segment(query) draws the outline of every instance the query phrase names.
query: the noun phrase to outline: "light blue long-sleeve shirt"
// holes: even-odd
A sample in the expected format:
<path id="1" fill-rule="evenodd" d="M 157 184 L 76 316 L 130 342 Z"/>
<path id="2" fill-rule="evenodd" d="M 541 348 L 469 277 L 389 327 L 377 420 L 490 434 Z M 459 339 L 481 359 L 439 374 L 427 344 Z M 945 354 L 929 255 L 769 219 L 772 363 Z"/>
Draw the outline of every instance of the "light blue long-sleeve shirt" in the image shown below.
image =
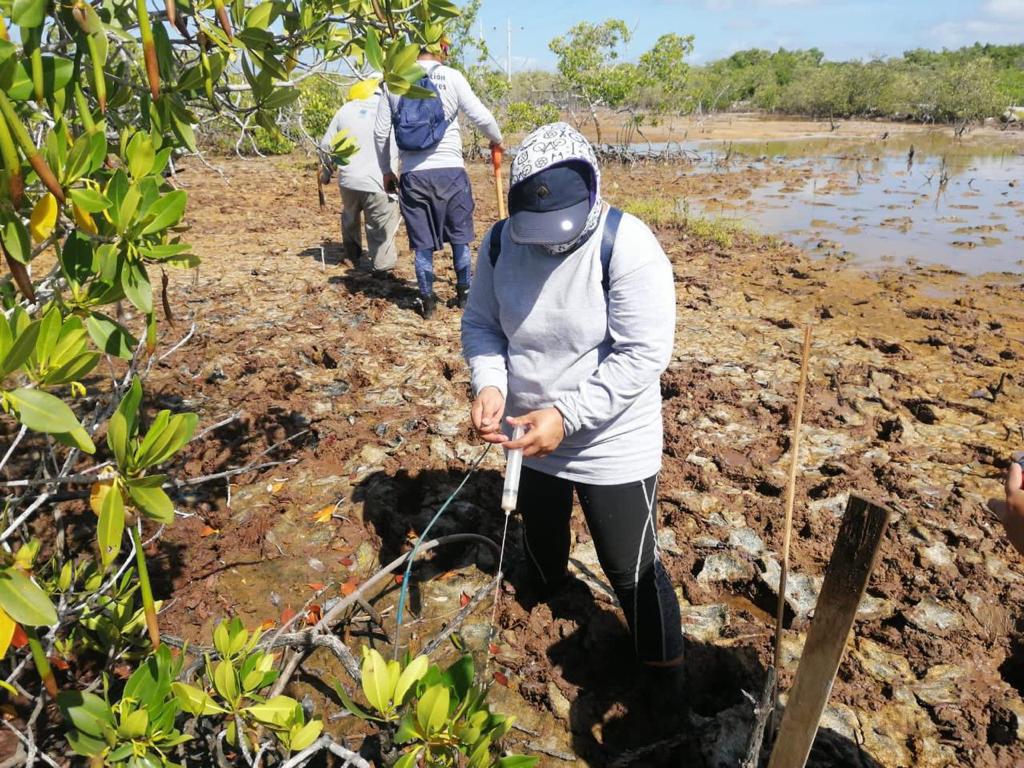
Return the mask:
<path id="1" fill-rule="evenodd" d="M 506 395 L 506 417 L 554 406 L 564 415 L 565 439 L 549 457 L 524 459 L 524 464 L 538 471 L 581 482 L 603 485 L 621 484 L 646 478 L 660 470 L 663 445 L 660 378 L 672 355 L 675 323 L 675 291 L 671 265 L 652 232 L 638 218 L 623 214 L 609 267 L 609 292 L 603 292 L 600 246 L 604 220 L 589 240 L 567 256 L 557 256 L 540 247 L 515 244 L 504 227 L 500 257 L 492 270 L 489 253 L 489 233 L 483 238 L 470 297 L 462 321 L 463 351 L 471 370 L 474 394 L 491 385 Z"/>

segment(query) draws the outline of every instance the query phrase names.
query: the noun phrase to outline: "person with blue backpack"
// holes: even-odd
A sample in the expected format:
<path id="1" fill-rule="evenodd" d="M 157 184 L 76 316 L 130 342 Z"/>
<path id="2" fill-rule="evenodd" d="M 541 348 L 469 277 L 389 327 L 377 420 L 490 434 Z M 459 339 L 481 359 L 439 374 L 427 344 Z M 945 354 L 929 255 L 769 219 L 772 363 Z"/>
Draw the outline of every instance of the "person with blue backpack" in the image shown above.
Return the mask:
<path id="1" fill-rule="evenodd" d="M 424 46 L 417 61 L 426 72 L 417 85 L 435 93 L 435 98 L 412 98 L 385 93 L 378 106 L 374 135 L 386 191 L 398 191 L 401 211 L 415 258 L 415 267 L 422 315 L 427 319 L 435 312 L 433 253 L 444 249 L 444 242 L 451 244 L 456 275 L 456 304 L 464 308 L 469 293 L 472 264 L 470 245 L 475 236 L 473 221 L 474 204 L 470 182 L 465 168 L 458 114 L 462 113 L 490 142 L 492 147 L 501 147 L 502 135 L 494 116 L 475 94 L 462 74 L 444 63 L 448 50 L 446 41 L 442 39 Z M 402 177 L 396 176 L 387 147 L 392 134 L 398 149 Z"/>
<path id="2" fill-rule="evenodd" d="M 672 356 L 675 324 L 675 293 L 672 267 L 654 235 L 642 221 L 603 203 L 600 192 L 600 172 L 590 143 L 566 122 L 539 127 L 524 140 L 512 164 L 508 219 L 497 223 L 482 240 L 474 284 L 462 321 L 463 353 L 469 365 L 474 395 L 470 420 L 484 441 L 524 451 L 517 507 L 522 516 L 526 566 L 533 593 L 545 598 L 567 583 L 570 546 L 570 520 L 574 492 L 579 499 L 601 563 L 627 619 L 637 658 L 660 680 L 681 680 L 683 645 L 678 600 L 659 557 L 657 541 L 657 496 L 663 446 L 661 376 Z M 520 439 L 511 439 L 509 432 L 518 425 L 527 430 Z"/>

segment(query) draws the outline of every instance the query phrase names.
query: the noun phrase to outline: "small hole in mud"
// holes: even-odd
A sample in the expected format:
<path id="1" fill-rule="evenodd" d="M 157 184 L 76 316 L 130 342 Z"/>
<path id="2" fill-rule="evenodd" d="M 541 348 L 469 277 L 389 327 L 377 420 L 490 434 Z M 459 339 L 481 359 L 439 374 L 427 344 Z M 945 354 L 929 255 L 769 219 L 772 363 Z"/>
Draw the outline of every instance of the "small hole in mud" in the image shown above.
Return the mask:
<path id="1" fill-rule="evenodd" d="M 665 400 L 671 399 L 677 397 L 681 394 L 681 388 L 674 382 L 667 382 L 663 380 L 661 384 L 662 398 Z"/>
<path id="2" fill-rule="evenodd" d="M 756 492 L 762 495 L 777 498 L 781 496 L 782 490 L 781 486 L 777 486 L 766 480 L 761 480 L 755 487 Z"/>
<path id="3" fill-rule="evenodd" d="M 830 491 L 830 484 L 826 482 L 813 487 L 808 490 L 808 496 L 813 499 L 821 499 L 828 496 Z"/>
<path id="4" fill-rule="evenodd" d="M 692 575 L 696 577 L 700 573 L 704 566 L 705 562 L 705 558 L 699 558 L 695 560 L 691 570 Z"/>
<path id="5" fill-rule="evenodd" d="M 999 666 L 998 670 L 1003 680 L 1017 690 L 1020 694 L 1024 695 L 1024 645 L 1019 638 L 1011 645 L 1011 653 L 1003 663 Z"/>
<path id="6" fill-rule="evenodd" d="M 898 418 L 894 418 L 880 422 L 876 431 L 877 436 L 881 441 L 890 442 L 899 438 L 903 432 L 903 428 Z"/>
<path id="7" fill-rule="evenodd" d="M 712 716 L 746 700 L 741 691 L 759 691 L 763 671 L 757 661 L 756 654 L 752 649 L 742 648 L 726 649 L 699 643 L 687 647 L 685 664 L 688 668 L 690 700 L 693 711 L 700 716 L 708 717 Z"/>

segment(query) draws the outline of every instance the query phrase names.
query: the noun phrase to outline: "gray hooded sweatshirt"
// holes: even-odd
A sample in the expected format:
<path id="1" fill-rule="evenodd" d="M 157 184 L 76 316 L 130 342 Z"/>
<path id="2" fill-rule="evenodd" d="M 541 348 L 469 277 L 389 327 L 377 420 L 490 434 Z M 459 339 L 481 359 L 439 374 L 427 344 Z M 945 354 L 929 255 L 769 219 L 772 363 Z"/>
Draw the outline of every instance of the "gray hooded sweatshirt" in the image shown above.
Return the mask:
<path id="1" fill-rule="evenodd" d="M 490 233 L 482 238 L 474 281 L 462 322 L 463 352 L 471 370 L 474 394 L 491 385 L 506 396 L 506 417 L 554 406 L 563 414 L 565 439 L 550 456 L 524 459 L 524 465 L 540 472 L 587 484 L 610 485 L 638 481 L 660 470 L 663 445 L 660 378 L 672 355 L 675 323 L 675 296 L 672 266 L 647 225 L 629 214 L 623 214 L 609 266 L 609 291 L 603 291 L 600 245 L 606 211 L 600 197 L 600 176 L 593 151 L 584 137 L 564 122 L 544 126 L 526 138 L 512 166 L 512 186 L 554 163 L 577 159 L 589 163 L 595 170 L 597 193 L 592 217 L 574 250 L 515 244 L 504 227 L 500 255 L 493 269 L 489 252 Z"/>

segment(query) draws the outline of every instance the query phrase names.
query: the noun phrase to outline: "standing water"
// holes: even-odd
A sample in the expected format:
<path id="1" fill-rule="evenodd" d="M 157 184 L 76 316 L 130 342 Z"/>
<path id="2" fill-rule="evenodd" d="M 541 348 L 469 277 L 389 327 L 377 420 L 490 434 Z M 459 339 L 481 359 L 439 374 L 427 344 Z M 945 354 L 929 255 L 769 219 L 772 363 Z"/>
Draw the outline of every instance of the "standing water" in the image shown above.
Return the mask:
<path id="1" fill-rule="evenodd" d="M 956 141 L 948 130 L 906 132 L 883 140 L 826 137 L 796 141 L 748 142 L 699 147 L 701 173 L 723 173 L 775 169 L 780 173 L 760 176 L 767 182 L 723 199 L 692 198 L 685 201 L 706 215 L 733 218 L 759 231 L 780 235 L 813 252 L 843 254 L 854 264 L 868 268 L 897 265 L 941 265 L 970 275 L 992 271 L 1024 272 L 1024 138 L 1010 133 L 1004 138 Z"/>

